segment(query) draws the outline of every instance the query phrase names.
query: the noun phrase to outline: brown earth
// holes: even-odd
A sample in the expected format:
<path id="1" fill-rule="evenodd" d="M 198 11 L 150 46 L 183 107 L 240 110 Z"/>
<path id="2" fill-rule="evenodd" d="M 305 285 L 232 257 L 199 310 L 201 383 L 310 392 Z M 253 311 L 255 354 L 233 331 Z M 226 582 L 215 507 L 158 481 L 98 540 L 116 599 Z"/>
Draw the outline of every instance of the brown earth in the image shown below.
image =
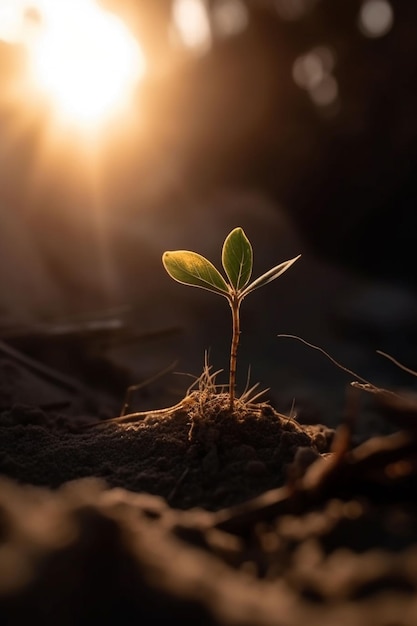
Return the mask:
<path id="1" fill-rule="evenodd" d="M 417 514 L 415 497 L 417 482 L 417 450 L 410 407 L 402 422 L 410 427 L 398 433 L 371 438 L 357 446 L 349 435 L 356 412 L 356 395 L 347 409 L 347 420 L 336 431 L 321 425 L 305 426 L 275 411 L 267 402 L 253 403 L 248 398 L 238 399 L 233 414 L 228 409 L 228 395 L 200 386 L 170 410 L 141 412 L 134 422 L 106 421 L 114 413 L 108 394 L 77 386 L 72 380 L 23 357 L 3 344 L 0 429 L 0 623 L 15 626 L 28 623 L 57 625 L 126 624 L 301 625 L 414 625 L 417 621 Z M 402 410 L 396 406 L 392 419 Z"/>

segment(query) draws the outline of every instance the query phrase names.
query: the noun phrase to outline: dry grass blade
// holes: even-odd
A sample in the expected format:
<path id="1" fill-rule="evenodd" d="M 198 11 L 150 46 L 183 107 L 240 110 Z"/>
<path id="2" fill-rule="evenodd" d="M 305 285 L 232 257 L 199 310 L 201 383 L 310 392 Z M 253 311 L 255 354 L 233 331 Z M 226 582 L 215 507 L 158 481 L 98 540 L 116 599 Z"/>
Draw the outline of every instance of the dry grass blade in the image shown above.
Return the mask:
<path id="1" fill-rule="evenodd" d="M 372 383 L 371 383 L 353 371 L 339 363 L 322 348 L 311 343 L 303 339 L 298 336 L 290 334 L 279 334 L 278 337 L 281 338 L 288 338 L 295 339 L 300 342 L 309 347 L 320 352 L 321 353 L 340 369 L 358 379 L 363 383 L 372 387 L 373 387 Z"/>
<path id="2" fill-rule="evenodd" d="M 261 390 L 257 393 L 254 395 L 252 395 L 254 391 L 258 388 L 260 384 L 256 383 L 241 396 L 240 399 L 242 402 L 247 403 L 253 404 L 256 403 L 259 398 L 267 393 L 270 389 L 271 388 L 266 388 Z"/>
<path id="3" fill-rule="evenodd" d="M 398 427 L 404 428 L 411 432 L 415 433 L 417 429 L 416 419 L 417 415 L 417 402 L 415 398 L 408 397 L 404 394 L 400 394 L 393 391 L 378 387 L 348 368 L 342 365 L 321 348 L 295 335 L 281 334 L 277 336 L 295 339 L 311 348 L 320 352 L 330 360 L 335 365 L 340 369 L 360 380 L 362 382 L 353 381 L 349 384 L 354 388 L 370 393 L 376 396 L 384 409 L 388 409 L 389 413 L 387 415 L 388 419 Z M 389 355 L 383 352 L 378 350 L 377 353 L 389 359 L 396 365 L 405 371 L 417 377 L 417 373 L 403 365 Z"/>
<path id="4" fill-rule="evenodd" d="M 121 413 L 120 416 L 124 416 L 127 411 L 129 406 L 132 393 L 148 386 L 161 378 L 174 369 L 177 363 L 177 360 L 170 364 L 170 365 L 143 381 L 137 384 L 129 386 L 126 392 Z"/>
<path id="5" fill-rule="evenodd" d="M 390 355 L 380 350 L 375 351 L 380 355 L 386 358 L 392 362 L 398 367 L 402 370 L 412 375 L 413 376 L 417 377 L 417 372 L 400 363 L 400 362 Z"/>

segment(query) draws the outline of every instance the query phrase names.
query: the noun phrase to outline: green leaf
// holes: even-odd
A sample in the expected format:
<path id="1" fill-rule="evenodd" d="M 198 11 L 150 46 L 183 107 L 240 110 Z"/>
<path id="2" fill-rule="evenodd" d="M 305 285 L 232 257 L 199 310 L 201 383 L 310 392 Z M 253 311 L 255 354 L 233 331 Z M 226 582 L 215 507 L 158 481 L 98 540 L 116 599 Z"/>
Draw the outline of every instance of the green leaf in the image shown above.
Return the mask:
<path id="1" fill-rule="evenodd" d="M 252 247 L 242 228 L 238 227 L 233 230 L 227 237 L 224 243 L 222 253 L 222 263 L 225 271 L 233 287 L 237 290 L 242 289 L 249 281 L 252 272 L 253 262 L 253 256 Z"/>
<path id="2" fill-rule="evenodd" d="M 251 292 L 258 288 L 263 286 L 276 279 L 291 267 L 302 255 L 298 255 L 298 256 L 290 260 L 284 262 L 268 271 L 253 282 L 241 293 L 241 300 L 245 297 Z"/>
<path id="3" fill-rule="evenodd" d="M 229 289 L 225 280 L 212 263 L 202 256 L 196 253 L 185 250 L 180 250 L 176 251 L 168 251 L 164 252 L 162 259 L 163 264 L 167 272 L 174 280 L 187 285 L 194 286 L 218 293 L 226 297 L 229 297 Z"/>

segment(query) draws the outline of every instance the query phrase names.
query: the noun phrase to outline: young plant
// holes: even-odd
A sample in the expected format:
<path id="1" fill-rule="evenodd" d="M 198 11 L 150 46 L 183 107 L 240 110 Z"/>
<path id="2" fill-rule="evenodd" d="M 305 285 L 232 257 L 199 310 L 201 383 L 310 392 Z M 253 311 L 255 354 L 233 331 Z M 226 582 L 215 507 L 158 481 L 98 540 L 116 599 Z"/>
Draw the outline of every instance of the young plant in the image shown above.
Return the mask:
<path id="1" fill-rule="evenodd" d="M 228 279 L 228 282 L 209 260 L 197 253 L 185 250 L 169 251 L 164 252 L 162 259 L 163 265 L 170 276 L 180 283 L 205 289 L 225 297 L 228 301 L 231 308 L 233 329 L 230 356 L 229 384 L 230 410 L 233 411 L 235 398 L 237 351 L 240 333 L 240 306 L 244 298 L 254 290 L 276 279 L 288 269 L 301 255 L 277 265 L 248 285 L 251 276 L 253 265 L 253 252 L 252 247 L 242 228 L 238 227 L 231 231 L 224 241 L 222 252 L 222 264 Z"/>

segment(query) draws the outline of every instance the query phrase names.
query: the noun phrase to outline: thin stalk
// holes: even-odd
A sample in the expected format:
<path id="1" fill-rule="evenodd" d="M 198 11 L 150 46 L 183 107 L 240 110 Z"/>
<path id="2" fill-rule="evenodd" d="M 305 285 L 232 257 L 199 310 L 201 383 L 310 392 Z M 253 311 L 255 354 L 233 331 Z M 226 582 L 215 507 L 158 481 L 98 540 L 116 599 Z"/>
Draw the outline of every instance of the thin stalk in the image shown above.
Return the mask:
<path id="1" fill-rule="evenodd" d="M 230 358 L 229 388 L 230 402 L 229 409 L 233 412 L 235 398 L 236 376 L 237 352 L 240 335 L 240 316 L 239 314 L 241 301 L 236 293 L 231 295 L 231 296 L 229 301 L 232 313 L 232 338 Z"/>

